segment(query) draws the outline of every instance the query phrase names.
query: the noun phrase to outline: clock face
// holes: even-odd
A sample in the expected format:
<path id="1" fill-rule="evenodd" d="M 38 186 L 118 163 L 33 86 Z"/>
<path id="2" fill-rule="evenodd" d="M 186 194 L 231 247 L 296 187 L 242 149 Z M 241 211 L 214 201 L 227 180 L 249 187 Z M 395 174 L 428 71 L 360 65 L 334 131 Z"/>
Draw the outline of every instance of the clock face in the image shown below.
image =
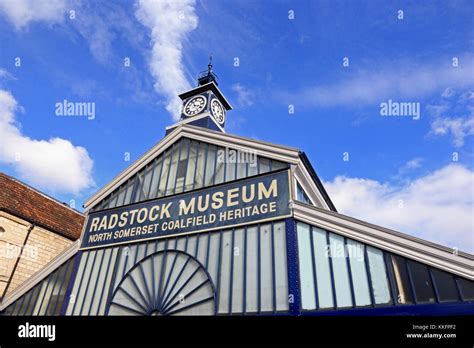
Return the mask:
<path id="1" fill-rule="evenodd" d="M 184 108 L 184 114 L 187 116 L 193 116 L 197 114 L 203 110 L 206 104 L 206 99 L 202 96 L 196 96 L 188 101 L 185 105 Z"/>
<path id="2" fill-rule="evenodd" d="M 211 107 L 212 113 L 217 122 L 222 125 L 223 124 L 225 119 L 224 116 L 224 111 L 223 107 L 220 102 L 216 99 L 213 99 L 211 103 Z"/>

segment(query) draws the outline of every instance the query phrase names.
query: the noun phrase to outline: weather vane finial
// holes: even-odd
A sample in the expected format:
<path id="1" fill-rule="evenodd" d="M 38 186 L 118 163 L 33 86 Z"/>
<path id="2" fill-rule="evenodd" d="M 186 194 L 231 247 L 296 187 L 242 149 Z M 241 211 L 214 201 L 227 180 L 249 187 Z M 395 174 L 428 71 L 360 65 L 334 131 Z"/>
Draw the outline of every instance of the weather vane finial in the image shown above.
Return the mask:
<path id="1" fill-rule="evenodd" d="M 209 76 L 212 72 L 212 52 L 209 56 L 208 72 Z"/>

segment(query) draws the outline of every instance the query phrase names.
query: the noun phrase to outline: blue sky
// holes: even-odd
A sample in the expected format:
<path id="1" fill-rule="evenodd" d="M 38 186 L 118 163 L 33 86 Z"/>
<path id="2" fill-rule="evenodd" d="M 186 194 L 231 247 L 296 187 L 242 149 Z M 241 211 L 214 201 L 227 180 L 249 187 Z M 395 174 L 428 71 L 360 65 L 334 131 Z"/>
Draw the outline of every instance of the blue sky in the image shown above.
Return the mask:
<path id="1" fill-rule="evenodd" d="M 196 75 L 206 68 L 209 53 L 213 54 L 214 68 L 220 79 L 219 87 L 235 108 L 228 115 L 226 132 L 300 148 L 306 152 L 341 212 L 467 251 L 473 251 L 474 174 L 473 169 L 474 99 L 473 1 L 435 1 L 423 4 L 412 1 L 391 1 L 384 4 L 374 1 L 171 1 L 83 1 L 69 0 L 12 2 L 0 0 L 0 170 L 18 178 L 63 201 L 75 200 L 77 207 L 163 137 L 165 126 L 175 123 L 176 94 L 196 84 Z M 95 118 L 55 116 L 55 103 L 65 100 L 76 102 L 95 102 Z M 420 117 L 385 117 L 380 115 L 380 104 L 389 101 L 419 103 Z M 132 62 L 128 68 L 123 65 L 126 57 Z M 123 160 L 128 151 L 132 162 Z M 294 114 L 288 112 L 289 104 L 294 106 Z M 343 59 L 348 58 L 349 66 L 343 66 Z"/>

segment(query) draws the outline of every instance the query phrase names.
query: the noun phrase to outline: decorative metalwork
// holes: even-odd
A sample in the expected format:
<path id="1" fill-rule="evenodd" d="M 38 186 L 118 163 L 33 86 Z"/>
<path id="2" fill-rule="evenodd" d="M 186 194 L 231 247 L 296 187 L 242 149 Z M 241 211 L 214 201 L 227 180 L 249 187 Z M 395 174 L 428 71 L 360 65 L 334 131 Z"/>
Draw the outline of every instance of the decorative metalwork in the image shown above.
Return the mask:
<path id="1" fill-rule="evenodd" d="M 178 250 L 164 250 L 152 254 L 146 257 L 133 266 L 124 276 L 113 293 L 111 298 L 108 315 L 167 315 L 182 314 L 191 315 L 195 313 L 213 315 L 216 309 L 216 290 L 209 274 L 205 268 L 196 258 L 185 252 Z"/>

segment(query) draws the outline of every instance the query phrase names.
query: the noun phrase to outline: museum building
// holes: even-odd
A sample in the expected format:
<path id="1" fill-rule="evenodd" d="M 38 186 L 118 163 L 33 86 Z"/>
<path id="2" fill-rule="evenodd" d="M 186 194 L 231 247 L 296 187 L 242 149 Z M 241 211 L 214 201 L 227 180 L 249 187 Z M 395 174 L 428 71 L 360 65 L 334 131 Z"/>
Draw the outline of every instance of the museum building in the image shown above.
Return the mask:
<path id="1" fill-rule="evenodd" d="M 180 95 L 183 105 L 180 122 L 166 129 L 166 135 L 161 141 L 84 203 L 86 219 L 80 239 L 5 298 L 0 307 L 4 315 L 332 315 L 429 315 L 474 313 L 473 255 L 452 249 L 338 213 L 304 152 L 297 149 L 228 134 L 224 131 L 227 114 L 232 107 L 219 89 L 216 76 L 210 64 L 208 70 L 200 74 L 197 87 Z"/>

